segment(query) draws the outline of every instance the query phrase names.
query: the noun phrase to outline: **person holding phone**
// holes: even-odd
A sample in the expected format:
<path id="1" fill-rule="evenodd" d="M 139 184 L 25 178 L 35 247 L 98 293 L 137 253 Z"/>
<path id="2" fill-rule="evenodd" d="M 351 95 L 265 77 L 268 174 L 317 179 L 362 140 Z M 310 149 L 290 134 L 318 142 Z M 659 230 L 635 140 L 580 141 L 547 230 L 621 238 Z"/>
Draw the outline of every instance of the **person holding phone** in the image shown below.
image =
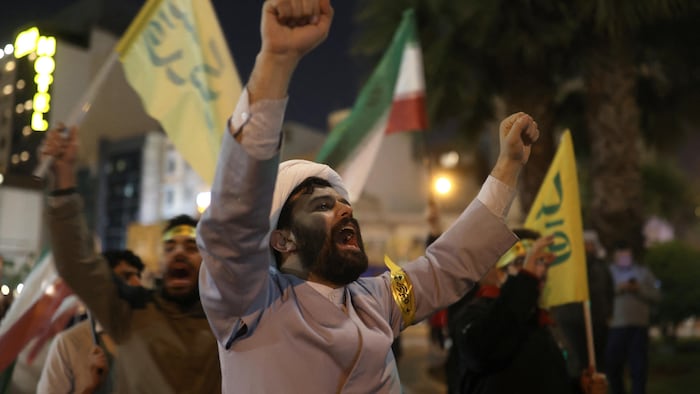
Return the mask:
<path id="1" fill-rule="evenodd" d="M 625 393 L 623 374 L 625 363 L 629 366 L 633 394 L 641 394 L 646 392 L 646 387 L 648 364 L 649 328 L 651 307 L 660 300 L 660 291 L 657 285 L 657 280 L 648 268 L 640 265 L 636 262 L 630 245 L 626 242 L 622 241 L 615 244 L 613 254 L 614 262 L 610 268 L 615 286 L 615 294 L 612 319 L 610 327 L 606 352 L 606 374 L 609 379 L 612 394 Z"/>

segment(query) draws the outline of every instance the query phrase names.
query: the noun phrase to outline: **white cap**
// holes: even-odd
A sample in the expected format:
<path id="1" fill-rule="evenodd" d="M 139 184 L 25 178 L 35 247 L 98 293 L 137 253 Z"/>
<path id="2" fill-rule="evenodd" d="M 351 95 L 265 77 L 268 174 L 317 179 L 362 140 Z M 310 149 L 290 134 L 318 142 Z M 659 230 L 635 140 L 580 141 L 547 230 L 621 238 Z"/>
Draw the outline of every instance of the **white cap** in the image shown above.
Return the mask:
<path id="1" fill-rule="evenodd" d="M 277 225 L 282 208 L 285 203 L 294 189 L 309 177 L 316 177 L 328 181 L 333 188 L 346 199 L 349 199 L 349 195 L 341 178 L 333 169 L 326 165 L 304 160 L 290 160 L 280 163 L 274 192 L 272 201 L 272 205 L 269 218 L 271 231 L 277 228 Z"/>

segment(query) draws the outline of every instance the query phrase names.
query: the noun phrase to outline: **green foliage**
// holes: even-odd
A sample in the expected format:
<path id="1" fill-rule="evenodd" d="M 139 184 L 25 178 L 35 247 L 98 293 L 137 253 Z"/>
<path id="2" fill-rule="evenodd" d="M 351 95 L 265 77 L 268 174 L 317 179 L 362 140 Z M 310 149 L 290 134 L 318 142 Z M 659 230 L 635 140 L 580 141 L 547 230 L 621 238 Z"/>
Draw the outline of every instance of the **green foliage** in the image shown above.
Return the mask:
<path id="1" fill-rule="evenodd" d="M 659 216 L 667 219 L 677 226 L 684 226 L 686 221 L 695 219 L 693 213 L 695 206 L 687 179 L 677 167 L 669 161 L 657 159 L 644 164 L 642 168 L 644 204 L 646 213 Z"/>
<path id="2" fill-rule="evenodd" d="M 645 255 L 644 261 L 661 283 L 662 300 L 658 306 L 658 320 L 663 323 L 678 323 L 689 317 L 700 314 L 700 286 L 698 286 L 698 278 L 700 278 L 700 251 L 683 242 L 676 241 L 651 246 Z"/>

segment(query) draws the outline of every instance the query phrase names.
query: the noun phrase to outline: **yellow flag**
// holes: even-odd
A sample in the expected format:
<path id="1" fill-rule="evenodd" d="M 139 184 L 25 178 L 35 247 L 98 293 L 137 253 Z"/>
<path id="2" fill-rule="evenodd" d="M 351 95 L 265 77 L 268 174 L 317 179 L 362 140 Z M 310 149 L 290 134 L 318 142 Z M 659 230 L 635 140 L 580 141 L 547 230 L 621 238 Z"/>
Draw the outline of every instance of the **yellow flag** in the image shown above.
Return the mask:
<path id="1" fill-rule="evenodd" d="M 198 174 L 208 183 L 212 183 L 222 136 L 227 120 L 241 91 L 241 83 L 213 9 L 209 0 L 148 0 L 116 47 L 128 81 L 140 96 L 147 113 L 159 121 L 178 151 Z"/>
<path id="2" fill-rule="evenodd" d="M 548 171 L 525 222 L 525 227 L 537 230 L 544 235 L 554 235 L 554 241 L 549 250 L 557 256 L 547 272 L 547 279 L 540 303 L 545 307 L 588 300 L 589 296 L 578 183 L 575 156 L 570 132 L 568 130 L 563 133 L 558 150 Z"/>

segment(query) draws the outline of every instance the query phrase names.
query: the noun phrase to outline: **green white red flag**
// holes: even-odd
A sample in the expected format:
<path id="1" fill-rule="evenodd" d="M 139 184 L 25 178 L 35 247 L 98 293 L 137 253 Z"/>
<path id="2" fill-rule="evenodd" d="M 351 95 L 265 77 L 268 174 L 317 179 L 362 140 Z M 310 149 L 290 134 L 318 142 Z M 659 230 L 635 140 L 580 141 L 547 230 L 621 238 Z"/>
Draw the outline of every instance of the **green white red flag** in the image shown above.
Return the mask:
<path id="1" fill-rule="evenodd" d="M 359 198 L 385 136 L 394 132 L 424 130 L 428 127 L 425 103 L 425 88 L 422 55 L 418 39 L 414 14 L 413 10 L 407 10 L 393 38 L 392 42 L 358 96 L 349 116 L 333 129 L 316 157 L 316 161 L 327 164 L 336 169 L 343 178 L 353 203 Z"/>
<path id="2" fill-rule="evenodd" d="M 36 340 L 35 346 L 42 345 L 54 334 L 65 326 L 69 318 L 75 314 L 75 307 L 78 301 L 76 296 L 70 297 L 73 291 L 61 280 L 56 271 L 51 253 L 43 253 L 28 276 L 24 281 L 22 291 L 13 302 L 10 308 L 0 323 L 0 377 L 0 386 L 4 385 L 6 379 L 10 378 L 8 371 L 19 354 L 32 340 Z M 33 347 L 31 356 L 35 355 L 36 351 Z"/>

